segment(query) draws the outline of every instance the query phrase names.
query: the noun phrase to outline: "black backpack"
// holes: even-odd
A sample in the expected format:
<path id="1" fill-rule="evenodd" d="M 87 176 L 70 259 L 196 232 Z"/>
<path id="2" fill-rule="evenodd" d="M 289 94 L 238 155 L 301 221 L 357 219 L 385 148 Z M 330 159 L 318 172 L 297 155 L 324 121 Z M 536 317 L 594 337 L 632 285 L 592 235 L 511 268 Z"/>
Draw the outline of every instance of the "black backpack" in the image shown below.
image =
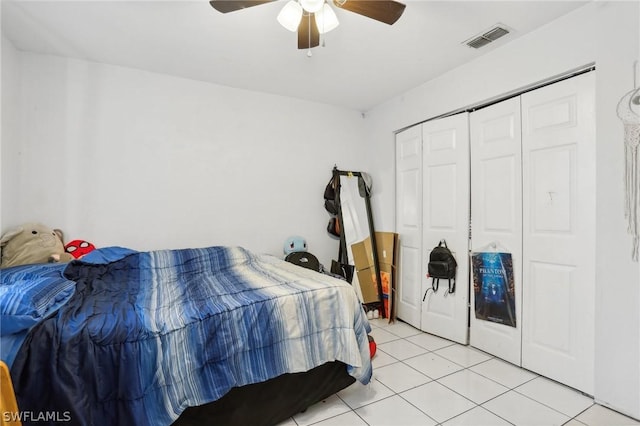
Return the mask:
<path id="1" fill-rule="evenodd" d="M 457 263 L 452 253 L 448 248 L 445 240 L 443 239 L 431 252 L 428 265 L 428 273 L 432 280 L 432 288 L 434 292 L 437 292 L 439 285 L 439 279 L 448 279 L 449 283 L 448 293 L 451 294 L 455 292 L 455 280 L 457 265 Z"/>

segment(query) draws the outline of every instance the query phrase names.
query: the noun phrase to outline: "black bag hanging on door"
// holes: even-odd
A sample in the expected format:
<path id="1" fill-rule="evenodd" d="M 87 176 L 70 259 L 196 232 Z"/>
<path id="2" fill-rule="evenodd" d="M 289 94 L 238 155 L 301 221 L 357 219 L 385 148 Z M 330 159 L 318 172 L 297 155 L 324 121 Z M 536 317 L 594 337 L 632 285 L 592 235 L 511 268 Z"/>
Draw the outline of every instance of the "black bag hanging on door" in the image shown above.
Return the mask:
<path id="1" fill-rule="evenodd" d="M 440 279 L 448 279 L 449 284 L 448 293 L 451 294 L 455 292 L 455 279 L 457 267 L 457 263 L 452 253 L 448 248 L 445 240 L 443 239 L 431 252 L 428 265 L 428 273 L 432 280 L 432 288 L 434 292 L 437 292 Z"/>

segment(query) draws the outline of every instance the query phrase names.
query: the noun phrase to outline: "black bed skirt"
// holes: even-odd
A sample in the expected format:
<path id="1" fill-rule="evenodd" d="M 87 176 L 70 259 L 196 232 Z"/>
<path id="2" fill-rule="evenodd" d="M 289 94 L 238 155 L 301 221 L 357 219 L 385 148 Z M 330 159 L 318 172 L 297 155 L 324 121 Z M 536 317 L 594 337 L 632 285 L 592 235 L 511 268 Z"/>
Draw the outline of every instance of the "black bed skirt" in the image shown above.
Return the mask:
<path id="1" fill-rule="evenodd" d="M 190 407 L 174 422 L 172 426 L 226 426 L 230 425 L 255 426 L 273 426 L 305 410 L 312 405 L 351 385 L 356 380 L 346 372 L 346 364 L 336 361 L 324 364 L 306 372 L 300 373 L 285 374 L 264 382 L 244 386 L 231 389 L 227 394 L 217 401 L 196 407 Z"/>

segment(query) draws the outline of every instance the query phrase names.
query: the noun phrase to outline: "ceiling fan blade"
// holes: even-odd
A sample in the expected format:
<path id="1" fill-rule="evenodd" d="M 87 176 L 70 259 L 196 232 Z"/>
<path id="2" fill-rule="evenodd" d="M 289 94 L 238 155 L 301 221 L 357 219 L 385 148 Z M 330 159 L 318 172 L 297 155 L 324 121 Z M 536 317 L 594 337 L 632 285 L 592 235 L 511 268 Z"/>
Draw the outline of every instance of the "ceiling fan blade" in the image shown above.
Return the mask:
<path id="1" fill-rule="evenodd" d="M 333 0 L 334 5 L 339 8 L 347 10 L 387 24 L 392 25 L 398 20 L 403 13 L 406 5 L 392 0 Z"/>
<path id="2" fill-rule="evenodd" d="M 305 49 L 314 47 L 319 46 L 320 41 L 320 37 L 314 14 L 312 13 L 309 14 L 305 13 L 302 18 L 300 24 L 298 28 L 298 49 Z"/>
<path id="3" fill-rule="evenodd" d="M 276 0 L 211 0 L 209 3 L 213 8 L 222 13 L 226 13 L 235 11 L 271 2 Z"/>

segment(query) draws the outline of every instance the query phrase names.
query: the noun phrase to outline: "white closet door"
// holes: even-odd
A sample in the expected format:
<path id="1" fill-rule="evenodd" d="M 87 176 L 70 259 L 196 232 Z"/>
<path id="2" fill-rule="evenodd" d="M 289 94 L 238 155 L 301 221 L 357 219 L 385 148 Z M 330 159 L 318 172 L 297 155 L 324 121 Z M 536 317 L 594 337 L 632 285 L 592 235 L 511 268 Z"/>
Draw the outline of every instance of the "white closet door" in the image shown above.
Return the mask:
<path id="1" fill-rule="evenodd" d="M 471 142 L 471 196 L 472 250 L 477 250 L 494 242 L 512 255 L 515 287 L 515 311 L 516 327 L 476 319 L 474 291 L 471 292 L 470 333 L 470 345 L 499 357 L 516 365 L 521 365 L 522 295 L 522 207 L 520 98 L 516 97 L 474 112 L 470 116 Z"/>
<path id="2" fill-rule="evenodd" d="M 422 262 L 422 139 L 421 126 L 415 126 L 396 135 L 396 230 L 399 234 L 399 265 L 396 289 L 397 317 L 417 328 L 420 328 L 421 310 Z"/>
<path id="3" fill-rule="evenodd" d="M 449 248 L 454 254 L 458 264 L 455 294 L 448 294 L 446 281 L 441 280 L 439 290 L 434 293 L 431 289 L 422 305 L 421 330 L 464 344 L 468 343 L 468 263 L 469 189 L 469 131 L 468 114 L 465 113 L 427 122 L 422 125 L 423 155 L 423 235 L 422 242 L 423 252 L 420 260 L 423 266 L 422 281 L 422 296 L 431 285 L 431 280 L 426 277 L 428 259 L 431 251 L 444 238 Z"/>
<path id="4" fill-rule="evenodd" d="M 594 312 L 595 264 L 595 73 L 587 73 L 522 95 L 523 139 L 523 241 L 524 245 L 523 342 L 522 363 L 524 367 L 593 395 L 594 377 Z"/>

